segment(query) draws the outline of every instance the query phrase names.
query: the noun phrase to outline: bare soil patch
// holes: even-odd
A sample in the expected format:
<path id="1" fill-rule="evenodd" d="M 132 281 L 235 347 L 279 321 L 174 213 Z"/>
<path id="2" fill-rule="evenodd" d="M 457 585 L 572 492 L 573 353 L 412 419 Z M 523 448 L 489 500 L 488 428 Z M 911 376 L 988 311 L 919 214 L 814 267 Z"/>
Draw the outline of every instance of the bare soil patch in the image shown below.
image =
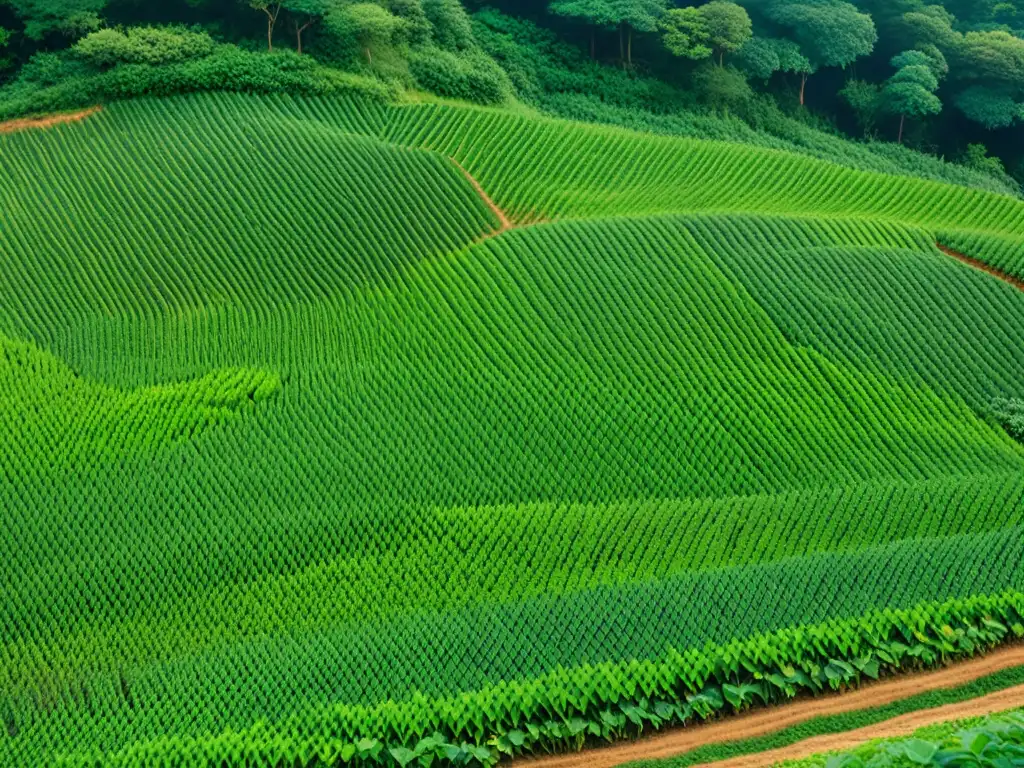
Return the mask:
<path id="1" fill-rule="evenodd" d="M 20 118 L 0 123 L 0 134 L 7 134 L 26 130 L 51 128 L 57 125 L 66 124 L 81 121 L 101 111 L 102 107 L 96 106 L 87 109 L 74 112 L 62 113 L 33 117 Z"/>
<path id="2" fill-rule="evenodd" d="M 1015 277 L 1002 272 L 978 259 L 966 255 L 945 246 L 937 243 L 938 249 L 945 254 L 973 268 L 987 273 L 1015 287 L 1020 290 L 1024 291 L 1024 281 Z"/>
<path id="3" fill-rule="evenodd" d="M 818 717 L 875 708 L 929 691 L 955 688 L 1011 667 L 1024 666 L 1024 646 L 1014 645 L 985 656 L 926 673 L 903 675 L 872 683 L 854 691 L 798 700 L 691 727 L 679 728 L 633 742 L 572 754 L 538 758 L 525 758 L 516 762 L 524 768 L 612 768 L 631 761 L 674 757 L 706 745 L 747 739 L 774 733 Z M 1007 690 L 1004 700 L 985 696 L 981 708 L 991 707 L 984 714 L 1024 704 L 1023 687 Z M 721 765 L 733 768 L 742 765 L 758 766 L 771 764 L 764 762 L 740 763 L 730 761 Z M 815 746 L 803 756 L 843 747 Z M 880 736 L 860 735 L 857 743 Z M 753 759 L 769 753 L 761 753 L 736 760 Z M 885 722 L 863 730 L 884 727 Z M 959 719 L 956 714 L 942 719 Z"/>

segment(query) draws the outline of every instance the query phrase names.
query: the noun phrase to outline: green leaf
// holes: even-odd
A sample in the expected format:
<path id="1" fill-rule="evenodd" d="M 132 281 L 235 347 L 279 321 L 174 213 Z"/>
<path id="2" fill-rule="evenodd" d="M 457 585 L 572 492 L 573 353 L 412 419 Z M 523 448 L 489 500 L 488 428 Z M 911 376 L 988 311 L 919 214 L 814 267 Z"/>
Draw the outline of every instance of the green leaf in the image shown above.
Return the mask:
<path id="1" fill-rule="evenodd" d="M 938 750 L 937 746 L 929 742 L 919 739 L 912 739 L 901 744 L 906 758 L 919 765 L 931 765 L 934 757 Z"/>
<path id="2" fill-rule="evenodd" d="M 389 749 L 389 752 L 402 768 L 405 768 L 413 762 L 417 758 L 417 754 L 412 750 L 405 747 L 394 747 Z"/>
<path id="3" fill-rule="evenodd" d="M 526 736 L 522 731 L 516 730 L 512 730 L 507 733 L 506 736 L 509 742 L 516 747 L 521 747 L 525 744 Z"/>
<path id="4" fill-rule="evenodd" d="M 964 748 L 979 757 L 985 749 L 993 740 L 993 736 L 983 731 L 966 732 L 961 738 L 961 742 Z"/>

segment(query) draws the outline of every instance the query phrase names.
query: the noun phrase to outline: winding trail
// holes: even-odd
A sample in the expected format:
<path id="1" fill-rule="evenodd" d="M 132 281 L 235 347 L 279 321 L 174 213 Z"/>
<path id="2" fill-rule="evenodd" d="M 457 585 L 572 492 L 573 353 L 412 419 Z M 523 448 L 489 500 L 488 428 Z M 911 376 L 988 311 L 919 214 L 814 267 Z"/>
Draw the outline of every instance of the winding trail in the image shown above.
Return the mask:
<path id="1" fill-rule="evenodd" d="M 7 134 L 21 131 L 37 129 L 44 129 L 59 125 L 81 121 L 101 111 L 103 107 L 95 106 L 88 109 L 72 112 L 54 114 L 35 117 L 20 118 L 0 123 L 0 134 Z"/>
<path id="2" fill-rule="evenodd" d="M 455 157 L 449 157 L 450 161 L 458 168 L 473 187 L 476 192 L 483 201 L 494 213 L 497 217 L 500 223 L 500 228 L 486 235 L 487 238 L 494 237 L 516 228 L 516 226 L 502 209 L 493 200 L 486 192 L 481 185 Z"/>
<path id="3" fill-rule="evenodd" d="M 966 255 L 944 245 L 937 243 L 936 246 L 941 252 L 975 269 L 982 271 L 1003 281 L 1013 286 L 1024 292 L 1024 281 L 1011 275 L 1005 273 L 978 259 Z"/>
<path id="4" fill-rule="evenodd" d="M 702 746 L 753 738 L 774 733 L 818 717 L 875 708 L 929 691 L 955 688 L 1006 669 L 1024 665 L 1024 645 L 1013 645 L 984 656 L 926 673 L 903 675 L 868 684 L 854 691 L 811 698 L 804 698 L 695 726 L 675 729 L 637 741 L 571 754 L 537 758 L 525 758 L 514 762 L 522 768 L 611 768 L 632 761 L 675 757 Z M 950 707 L 975 705 L 980 709 L 975 714 L 985 714 L 1024 705 L 1024 685 Z M 941 707 L 936 710 L 924 710 L 858 730 L 855 744 L 884 735 L 883 729 L 891 723 L 927 713 L 950 709 Z M 769 765 L 769 762 L 741 762 L 727 761 L 716 765 L 722 768 Z M 972 716 L 943 713 L 939 719 L 946 720 Z M 760 753 L 734 760 L 754 760 L 770 753 Z M 817 744 L 804 756 L 823 751 Z M 838 738 L 847 734 L 837 734 L 819 738 Z M 817 737 L 800 744 L 818 741 Z M 843 748 L 826 746 L 825 750 Z"/>

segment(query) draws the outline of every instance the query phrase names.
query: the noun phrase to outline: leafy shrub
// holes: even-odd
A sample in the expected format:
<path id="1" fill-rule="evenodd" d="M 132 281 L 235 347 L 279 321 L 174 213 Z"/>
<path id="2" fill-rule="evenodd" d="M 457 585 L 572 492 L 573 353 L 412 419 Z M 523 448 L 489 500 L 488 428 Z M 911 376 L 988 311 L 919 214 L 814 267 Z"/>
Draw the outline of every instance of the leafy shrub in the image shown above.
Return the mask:
<path id="1" fill-rule="evenodd" d="M 102 71 L 69 54 L 38 54 L 24 67 L 18 80 L 0 90 L 0 120 L 20 115 L 78 108 L 111 100 L 216 90 L 264 93 L 285 92 L 310 95 L 357 94 L 377 100 L 386 100 L 394 95 L 388 86 L 376 80 L 322 66 L 311 58 L 284 51 L 269 54 L 246 51 L 233 45 L 218 45 L 210 55 L 168 64 L 120 63 Z"/>
<path id="2" fill-rule="evenodd" d="M 488 105 L 502 103 L 511 91 L 507 78 L 498 66 L 485 54 L 473 53 L 458 55 L 437 48 L 412 53 L 410 57 L 410 71 L 418 86 L 442 96 Z"/>
<path id="3" fill-rule="evenodd" d="M 183 29 L 154 27 L 131 27 L 126 30 L 104 29 L 90 34 L 76 43 L 72 50 L 87 63 L 100 67 L 112 66 L 120 63 L 162 65 L 203 58 L 212 54 L 217 46 L 207 32 Z"/>
<path id="4" fill-rule="evenodd" d="M 824 765 L 828 768 L 913 768 L 921 766 L 973 766 L 979 768 L 1008 768 L 1021 765 L 1024 760 L 1024 711 L 1014 711 L 963 724 L 949 724 L 928 729 L 929 733 L 921 732 L 910 738 L 872 742 L 853 751 L 823 760 L 815 758 L 793 764 L 797 766 Z M 950 733 L 931 735 L 936 731 L 948 731 Z"/>
<path id="5" fill-rule="evenodd" d="M 433 29 L 433 39 L 443 49 L 454 52 L 468 50 L 475 46 L 472 24 L 460 0 L 424 0 L 422 6 L 425 13 Z"/>
<path id="6" fill-rule="evenodd" d="M 997 399 L 993 401 L 992 407 L 997 419 L 1007 430 L 1013 436 L 1024 443 L 1024 400 L 1014 399 Z"/>

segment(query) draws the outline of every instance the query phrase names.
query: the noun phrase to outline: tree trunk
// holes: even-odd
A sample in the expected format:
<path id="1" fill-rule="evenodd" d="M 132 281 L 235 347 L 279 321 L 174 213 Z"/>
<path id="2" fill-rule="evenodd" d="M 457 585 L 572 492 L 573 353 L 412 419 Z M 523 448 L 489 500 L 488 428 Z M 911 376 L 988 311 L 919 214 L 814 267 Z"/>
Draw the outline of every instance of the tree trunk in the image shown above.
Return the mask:
<path id="1" fill-rule="evenodd" d="M 272 12 L 270 4 L 264 7 L 263 10 L 267 17 L 267 30 L 268 52 L 273 52 L 273 33 L 282 5 L 278 3 Z"/>
<path id="2" fill-rule="evenodd" d="M 805 98 L 807 78 L 808 78 L 807 73 L 802 73 L 801 85 L 800 90 L 800 105 L 803 106 L 805 105 Z"/>
<path id="3" fill-rule="evenodd" d="M 901 115 L 901 118 L 898 139 L 898 143 L 902 145 L 902 139 L 904 131 L 905 119 L 905 115 Z"/>
<path id="4" fill-rule="evenodd" d="M 594 61 L 596 60 L 596 30 L 593 28 L 591 28 L 590 41 L 590 50 L 591 60 Z"/>
<path id="5" fill-rule="evenodd" d="M 372 56 L 371 52 L 370 47 L 368 44 L 366 47 L 365 45 L 365 52 L 368 62 L 369 65 L 372 66 Z"/>
<path id="6" fill-rule="evenodd" d="M 305 30 L 309 28 L 315 21 L 311 20 L 300 26 L 298 22 L 295 22 L 295 26 L 297 38 L 297 53 L 302 56 L 303 50 L 302 36 Z"/>
<path id="7" fill-rule="evenodd" d="M 719 64 L 720 68 L 724 68 L 724 50 L 723 48 L 720 52 L 719 59 Z"/>
<path id="8" fill-rule="evenodd" d="M 631 70 L 632 68 L 632 54 L 633 32 L 632 28 L 630 26 L 628 33 L 628 38 L 627 59 L 628 65 Z"/>
<path id="9" fill-rule="evenodd" d="M 625 69 L 626 66 L 625 61 L 626 61 L 625 57 L 623 28 L 620 25 L 619 30 L 619 37 L 620 57 L 620 61 Z"/>

